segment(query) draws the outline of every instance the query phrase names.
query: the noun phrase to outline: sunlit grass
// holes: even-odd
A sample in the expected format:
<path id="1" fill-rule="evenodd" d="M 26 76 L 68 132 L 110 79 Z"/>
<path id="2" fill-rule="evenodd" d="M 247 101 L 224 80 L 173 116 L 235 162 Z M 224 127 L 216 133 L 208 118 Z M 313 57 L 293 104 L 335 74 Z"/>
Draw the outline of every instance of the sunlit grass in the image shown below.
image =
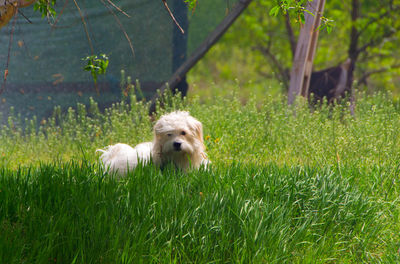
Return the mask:
<path id="1" fill-rule="evenodd" d="M 228 164 L 234 161 L 257 164 L 267 163 L 322 166 L 334 166 L 338 163 L 360 167 L 382 166 L 380 165 L 396 166 L 400 158 L 399 147 L 400 119 L 398 103 L 393 103 L 390 98 L 382 94 L 367 96 L 361 94 L 358 98 L 355 115 L 351 115 L 349 109 L 345 104 L 333 108 L 326 105 L 312 110 L 305 104 L 299 101 L 295 109 L 287 106 L 285 98 L 268 96 L 263 99 L 257 98 L 249 99 L 245 104 L 235 95 L 215 98 L 211 101 L 204 103 L 197 97 L 182 101 L 177 98 L 169 98 L 165 112 L 175 109 L 187 110 L 203 123 L 205 142 L 210 159 L 219 164 Z M 76 109 L 70 108 L 67 114 L 61 114 L 60 109 L 56 109 L 53 116 L 39 124 L 34 120 L 22 120 L 10 115 L 8 125 L 0 129 L 0 163 L 14 168 L 23 164 L 36 164 L 44 161 L 77 159 L 96 160 L 95 149 L 111 144 L 121 142 L 133 145 L 145 141 L 152 141 L 152 127 L 154 120 L 147 115 L 147 105 L 141 102 L 136 102 L 133 97 L 132 103 L 121 102 L 108 109 L 104 113 L 100 113 L 94 101 L 87 107 L 79 103 Z"/>
<path id="2" fill-rule="evenodd" d="M 202 101 L 197 97 L 183 100 L 166 95 L 165 108 L 153 119 L 149 118 L 146 104 L 135 100 L 132 96 L 101 113 L 93 99 L 88 107 L 80 105 L 64 114 L 57 107 L 52 117 L 44 121 L 22 120 L 10 115 L 9 122 L 0 131 L 0 263 L 37 263 L 50 262 L 73 263 L 167 263 L 208 262 L 261 263 L 320 263 L 399 262 L 399 235 L 400 231 L 399 218 L 400 126 L 399 105 L 384 94 L 368 96 L 359 93 L 355 115 L 351 115 L 347 105 L 330 106 L 324 105 L 313 109 L 299 100 L 296 107 L 288 107 L 284 97 L 253 98 L 244 102 L 234 94 Z M 203 123 L 205 143 L 213 167 L 209 170 L 185 174 L 169 169 L 161 171 L 151 165 L 138 169 L 126 178 L 116 179 L 101 170 L 95 150 L 113 143 L 122 142 L 134 145 L 140 142 L 152 140 L 152 126 L 158 115 L 175 109 L 187 110 Z"/>

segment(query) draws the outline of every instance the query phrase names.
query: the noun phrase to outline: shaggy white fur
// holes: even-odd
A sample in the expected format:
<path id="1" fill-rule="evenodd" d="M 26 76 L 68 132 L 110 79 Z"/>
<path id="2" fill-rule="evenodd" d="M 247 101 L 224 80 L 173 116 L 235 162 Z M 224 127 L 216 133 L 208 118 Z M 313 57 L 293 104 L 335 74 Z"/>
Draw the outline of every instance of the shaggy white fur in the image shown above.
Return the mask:
<path id="1" fill-rule="evenodd" d="M 134 149 L 128 145 L 120 143 L 106 147 L 104 150 L 100 149 L 96 150 L 103 153 L 100 158 L 106 168 L 113 172 L 116 172 L 122 175 L 135 168 L 139 162 L 146 164 L 152 159 L 155 165 L 162 167 L 169 163 L 173 164 L 178 168 L 186 171 L 190 169 L 197 169 L 202 165 L 206 166 L 209 162 L 206 156 L 201 122 L 188 114 L 190 113 L 183 111 L 177 111 L 162 116 L 156 123 L 154 127 L 154 138 L 153 142 L 146 142 L 138 144 Z"/>
<path id="2" fill-rule="evenodd" d="M 102 160 L 104 167 L 108 169 L 113 172 L 117 172 L 122 175 L 126 174 L 129 171 L 133 170 L 137 166 L 139 162 L 143 162 L 144 165 L 150 161 L 151 154 L 151 150 L 153 146 L 152 142 L 139 143 L 135 148 L 133 148 L 126 144 L 120 143 L 106 147 L 104 150 L 100 149 L 96 150 L 103 153 L 100 158 Z"/>

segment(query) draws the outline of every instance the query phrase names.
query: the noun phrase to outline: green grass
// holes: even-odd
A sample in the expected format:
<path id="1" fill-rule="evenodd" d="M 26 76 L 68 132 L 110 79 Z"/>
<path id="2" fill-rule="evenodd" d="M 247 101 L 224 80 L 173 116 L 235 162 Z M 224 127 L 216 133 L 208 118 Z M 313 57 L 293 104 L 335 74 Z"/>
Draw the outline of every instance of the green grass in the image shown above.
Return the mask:
<path id="1" fill-rule="evenodd" d="M 338 163 L 360 167 L 382 166 L 396 166 L 400 158 L 400 118 L 399 103 L 393 103 L 389 95 L 377 94 L 369 96 L 359 93 L 355 115 L 350 115 L 347 105 L 340 105 L 334 108 L 325 105 L 312 111 L 307 105 L 299 101 L 296 109 L 287 106 L 285 98 L 280 96 L 275 97 L 267 96 L 261 100 L 254 98 L 244 102 L 235 95 L 216 97 L 212 100 L 202 101 L 197 97 L 182 101 L 176 98 L 168 98 L 169 105 L 159 114 L 176 109 L 187 110 L 204 124 L 205 141 L 210 158 L 218 164 L 228 164 L 234 161 L 256 164 L 263 164 L 271 162 L 281 165 L 286 164 L 320 166 L 332 166 Z M 94 101 L 87 107 L 79 103 L 76 109 L 70 108 L 66 114 L 62 114 L 60 109 L 56 109 L 53 116 L 38 126 L 35 120 L 21 120 L 10 115 L 8 125 L 0 129 L 0 163 L 15 168 L 19 165 L 49 162 L 55 159 L 68 160 L 72 159 L 79 160 L 86 159 L 93 162 L 97 159 L 94 153 L 97 148 L 119 142 L 134 145 L 141 142 L 152 140 L 152 126 L 154 121 L 147 116 L 147 106 L 141 102 L 136 102 L 133 97 L 132 105 L 123 101 L 100 113 Z"/>
<path id="2" fill-rule="evenodd" d="M 132 145 L 152 139 L 153 120 L 148 117 L 146 105 L 132 97 L 100 113 L 94 100 L 88 107 L 80 105 L 64 114 L 57 108 L 52 117 L 38 125 L 35 120 L 22 120 L 10 115 L 9 122 L 0 131 L 0 263 L 200 263 L 394 263 L 400 261 L 399 181 L 400 163 L 400 106 L 392 101 L 390 95 L 380 94 L 369 96 L 358 94 L 356 113 L 353 117 L 345 104 L 332 107 L 324 105 L 313 110 L 299 100 L 296 108 L 287 107 L 285 97 L 254 98 L 244 101 L 234 94 L 205 100 L 195 97 L 184 100 L 167 96 L 166 107 L 158 116 L 174 109 L 188 110 L 203 123 L 206 148 L 213 167 L 209 170 L 184 174 L 171 169 L 161 171 L 151 165 L 138 169 L 126 178 L 115 179 L 100 169 L 94 149 L 121 141 Z"/>
<path id="3" fill-rule="evenodd" d="M 0 258 L 3 263 L 45 263 L 52 262 L 69 263 L 223 263 L 227 262 L 244 263 L 281 263 L 370 262 L 393 259 L 399 260 L 396 252 L 391 251 L 389 225 L 395 219 L 389 218 L 387 205 L 362 193 L 355 182 L 356 177 L 372 175 L 355 174 L 347 180 L 338 169 L 325 169 L 306 167 L 279 167 L 273 164 L 262 166 L 245 166 L 237 164 L 184 175 L 172 170 L 160 171 L 152 166 L 141 168 L 128 177 L 117 180 L 105 174 L 95 165 L 69 162 L 15 170 L 2 169 L 0 179 Z"/>

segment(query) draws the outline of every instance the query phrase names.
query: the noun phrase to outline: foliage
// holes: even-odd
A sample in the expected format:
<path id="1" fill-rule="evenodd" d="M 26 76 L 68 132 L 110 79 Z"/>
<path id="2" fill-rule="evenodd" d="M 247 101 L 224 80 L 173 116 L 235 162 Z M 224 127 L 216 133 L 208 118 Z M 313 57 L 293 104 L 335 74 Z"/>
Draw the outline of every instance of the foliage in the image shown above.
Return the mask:
<path id="1" fill-rule="evenodd" d="M 87 61 L 87 65 L 84 68 L 84 70 L 90 72 L 93 78 L 95 85 L 97 82 L 97 76 L 100 74 L 104 75 L 106 72 L 109 62 L 108 56 L 104 54 L 100 54 L 100 58 L 96 55 L 92 55 L 85 58 L 83 60 Z"/>
<path id="2" fill-rule="evenodd" d="M 35 11 L 39 11 L 42 15 L 42 18 L 49 16 L 55 16 L 56 14 L 54 7 L 56 3 L 56 0 L 37 0 L 34 5 L 34 9 Z"/>
<path id="3" fill-rule="evenodd" d="M 238 19 L 233 26 L 203 60 L 192 72 L 195 75 L 199 74 L 203 75 L 203 67 L 213 69 L 206 77 L 219 84 L 238 78 L 243 82 L 280 82 L 284 93 L 288 87 L 289 75 L 294 55 L 294 49 L 291 42 L 296 43 L 300 25 L 294 8 L 290 8 L 286 15 L 280 6 L 282 1 L 258 0 L 252 2 L 244 13 Z M 361 52 L 356 65 L 355 74 L 355 84 L 357 89 L 365 89 L 369 92 L 380 90 L 391 90 L 396 96 L 400 93 L 398 77 L 400 73 L 400 55 L 396 47 L 400 45 L 399 5 L 387 1 L 379 2 L 378 8 L 374 1 L 359 1 L 359 16 L 354 24 L 351 20 L 351 13 L 352 7 L 350 2 L 334 0 L 325 2 L 324 16 L 329 19 L 332 30 L 329 34 L 324 30 L 320 31 L 317 50 L 314 62 L 314 70 L 319 70 L 335 66 L 345 61 L 349 55 L 352 25 L 356 25 L 360 39 L 357 47 Z M 224 75 L 223 70 L 233 64 L 237 69 L 233 77 Z M 242 71 L 251 67 L 250 77 Z M 285 2 L 295 6 L 297 2 Z M 258 73 L 258 76 L 254 76 L 254 72 Z M 292 31 L 293 37 L 288 33 Z M 242 54 L 237 54 L 239 49 Z M 231 53 L 235 52 L 234 58 Z M 277 16 L 268 15 L 273 14 Z"/>
<path id="4" fill-rule="evenodd" d="M 358 9 L 358 17 L 352 24 L 357 33 L 359 45 L 356 50 L 359 56 L 359 84 L 368 84 L 369 77 L 375 77 L 379 74 L 380 80 L 385 82 L 386 88 L 392 90 L 396 88 L 395 78 L 392 76 L 398 76 L 400 73 L 400 55 L 394 47 L 400 45 L 400 26 L 399 19 L 400 3 L 387 0 L 379 2 L 378 6 L 369 1 L 361 4 L 356 1 L 359 4 Z"/>
<path id="5" fill-rule="evenodd" d="M 186 2 L 190 10 L 194 10 L 197 4 L 197 0 L 184 0 L 185 4 Z"/>
<path id="6" fill-rule="evenodd" d="M 269 14 L 271 16 L 276 16 L 280 14 L 286 15 L 290 13 L 292 17 L 295 16 L 295 21 L 304 24 L 305 22 L 305 12 L 315 17 L 314 13 L 307 9 L 307 0 L 283 0 L 277 2 L 277 4 L 270 9 Z M 329 19 L 323 16 L 321 18 L 321 25 L 318 30 L 326 29 L 329 34 L 332 30 L 333 20 Z"/>

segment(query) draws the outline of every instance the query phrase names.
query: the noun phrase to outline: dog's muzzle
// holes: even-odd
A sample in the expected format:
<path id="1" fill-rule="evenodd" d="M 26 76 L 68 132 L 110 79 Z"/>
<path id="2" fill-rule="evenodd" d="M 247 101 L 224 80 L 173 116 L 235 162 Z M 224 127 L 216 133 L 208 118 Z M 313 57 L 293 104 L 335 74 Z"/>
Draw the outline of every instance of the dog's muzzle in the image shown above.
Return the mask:
<path id="1" fill-rule="evenodd" d="M 175 151 L 181 151 L 181 147 L 182 143 L 180 142 L 173 142 L 173 147 Z"/>

